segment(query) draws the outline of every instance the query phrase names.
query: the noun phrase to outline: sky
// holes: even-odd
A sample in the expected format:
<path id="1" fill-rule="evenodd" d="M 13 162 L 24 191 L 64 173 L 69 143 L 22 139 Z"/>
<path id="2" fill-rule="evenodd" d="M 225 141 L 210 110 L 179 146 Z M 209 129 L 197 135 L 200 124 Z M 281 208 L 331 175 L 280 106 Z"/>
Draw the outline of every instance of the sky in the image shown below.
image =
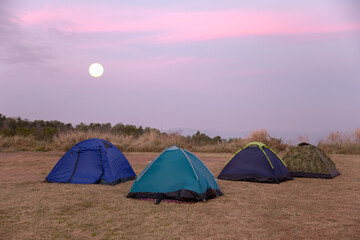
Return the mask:
<path id="1" fill-rule="evenodd" d="M 0 0 L 0 113 L 10 117 L 20 117 L 28 119 L 58 120 L 75 124 L 82 122 L 121 123 L 153 127 L 162 130 L 183 129 L 183 131 L 200 130 L 213 136 L 236 137 L 256 129 L 265 129 L 277 136 L 307 136 L 315 138 L 333 131 L 351 132 L 360 125 L 360 0 L 305 0 L 299 1 L 277 0 L 242 1 L 228 0 L 167 1 L 157 0 L 140 1 L 52 0 Z M 95 79 L 88 74 L 88 67 L 96 61 L 104 66 L 104 75 Z"/>

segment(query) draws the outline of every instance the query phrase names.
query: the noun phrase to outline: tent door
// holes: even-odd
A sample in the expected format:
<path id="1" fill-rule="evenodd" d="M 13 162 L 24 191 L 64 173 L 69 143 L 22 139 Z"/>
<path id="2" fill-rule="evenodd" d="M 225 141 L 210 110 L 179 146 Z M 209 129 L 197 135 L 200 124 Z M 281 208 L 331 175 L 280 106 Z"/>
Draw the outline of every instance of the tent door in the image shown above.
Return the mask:
<path id="1" fill-rule="evenodd" d="M 101 180 L 104 173 L 103 162 L 102 160 L 101 149 L 99 145 L 99 156 L 101 167 L 101 176 L 100 174 L 99 178 L 97 182 L 99 183 Z"/>
<path id="2" fill-rule="evenodd" d="M 77 154 L 76 162 L 72 173 L 68 181 L 66 182 L 69 183 L 71 181 L 74 174 L 76 170 L 80 154 L 80 151 L 81 147 L 79 147 Z"/>
<path id="3" fill-rule="evenodd" d="M 97 147 L 95 148 L 83 148 L 79 149 L 77 156 L 76 161 L 72 175 L 68 181 L 68 182 L 72 183 L 76 183 L 87 184 L 96 183 L 101 177 L 103 173 L 102 167 L 102 163 L 99 159 L 99 151 Z"/>

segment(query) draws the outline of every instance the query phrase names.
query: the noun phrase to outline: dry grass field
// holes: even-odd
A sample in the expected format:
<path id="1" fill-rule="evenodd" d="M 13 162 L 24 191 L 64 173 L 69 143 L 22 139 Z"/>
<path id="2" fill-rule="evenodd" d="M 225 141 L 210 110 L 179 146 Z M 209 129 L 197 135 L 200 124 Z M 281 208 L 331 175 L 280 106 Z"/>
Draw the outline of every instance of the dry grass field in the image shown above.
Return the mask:
<path id="1" fill-rule="evenodd" d="M 182 204 L 163 202 L 159 205 L 154 205 L 151 201 L 128 199 L 124 198 L 134 181 L 131 181 L 114 186 L 43 183 L 44 178 L 61 156 L 61 152 L 38 153 L 34 152 L 20 152 L 16 153 L 0 153 L 0 239 L 176 239 L 360 239 L 360 155 L 331 155 L 342 174 L 334 179 L 312 179 L 300 178 L 279 184 L 266 184 L 218 180 L 223 192 L 223 196 L 209 201 L 192 204 Z M 212 154 L 201 153 L 197 154 L 216 176 L 220 171 L 231 154 Z M 158 154 L 152 153 L 125 153 L 137 174 Z"/>

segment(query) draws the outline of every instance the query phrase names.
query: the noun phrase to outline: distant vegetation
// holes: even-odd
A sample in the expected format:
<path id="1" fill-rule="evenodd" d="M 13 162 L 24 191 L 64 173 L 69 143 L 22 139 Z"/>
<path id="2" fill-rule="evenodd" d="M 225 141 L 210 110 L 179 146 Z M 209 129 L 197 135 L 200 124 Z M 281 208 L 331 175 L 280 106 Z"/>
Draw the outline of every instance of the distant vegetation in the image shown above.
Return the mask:
<path id="1" fill-rule="evenodd" d="M 336 132 L 334 132 L 330 133 L 328 137 L 324 139 L 319 142 L 318 147 L 322 149 L 327 152 L 334 153 L 339 153 L 343 154 L 352 153 L 360 154 L 360 128 L 356 128 L 351 134 Z"/>
<path id="2" fill-rule="evenodd" d="M 109 123 L 102 124 L 98 123 L 91 123 L 89 124 L 81 123 L 75 126 L 70 123 L 63 123 L 59 121 L 47 121 L 39 120 L 31 121 L 24 119 L 7 117 L 4 115 L 0 114 L 0 151 L 34 151 L 67 150 L 80 141 L 90 138 L 101 138 L 110 141 L 123 151 L 142 152 L 160 152 L 165 148 L 175 144 L 179 146 L 195 152 L 226 152 L 233 153 L 252 141 L 259 141 L 264 143 L 272 148 L 276 151 L 284 151 L 289 147 L 289 143 L 284 143 L 283 139 L 271 137 L 265 129 L 252 131 L 247 138 L 240 138 L 224 139 L 218 136 L 212 138 L 199 131 L 190 136 L 184 136 L 177 132 L 167 133 L 154 128 L 131 125 L 127 125 L 120 123 L 113 125 Z M 319 143 L 319 147 L 330 153 L 360 153 L 360 129 L 356 129 L 352 135 L 343 135 L 339 133 L 331 133 L 328 138 L 324 139 Z M 299 141 L 307 139 L 299 136 Z"/>

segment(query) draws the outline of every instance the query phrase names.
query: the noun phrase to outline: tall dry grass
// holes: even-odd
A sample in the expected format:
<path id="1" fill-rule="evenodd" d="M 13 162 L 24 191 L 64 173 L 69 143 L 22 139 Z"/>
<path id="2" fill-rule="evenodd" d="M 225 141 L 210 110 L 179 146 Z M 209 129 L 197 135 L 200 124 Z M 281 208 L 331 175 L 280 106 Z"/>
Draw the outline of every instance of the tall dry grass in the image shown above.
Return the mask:
<path id="1" fill-rule="evenodd" d="M 265 129 L 261 129 L 252 131 L 247 138 L 239 138 L 227 140 L 223 140 L 215 143 L 207 144 L 194 142 L 191 138 L 185 137 L 178 133 L 164 134 L 157 131 L 151 131 L 143 134 L 137 137 L 133 136 L 120 135 L 109 132 L 97 131 L 93 130 L 89 131 L 71 131 L 57 135 L 50 141 L 40 141 L 31 136 L 4 136 L 0 135 L 0 151 L 46 151 L 57 150 L 66 151 L 79 142 L 91 138 L 99 138 L 104 139 L 112 143 L 124 152 L 160 152 L 167 147 L 174 145 L 196 152 L 233 153 L 244 147 L 250 142 L 255 141 L 262 142 L 273 149 L 278 152 L 286 151 L 290 145 L 283 143 L 282 139 L 272 138 Z M 336 132 L 330 133 L 328 137 L 320 141 L 318 146 L 326 152 L 331 153 L 339 153 L 346 154 L 351 153 L 356 154 L 360 154 L 360 127 L 350 134 Z M 299 137 L 299 142 L 308 141 L 308 136 L 304 137 Z M 294 143 L 290 143 L 292 146 Z"/>
<path id="2" fill-rule="evenodd" d="M 176 133 L 164 134 L 157 131 L 151 131 L 143 134 L 137 137 L 133 136 L 120 135 L 109 132 L 91 130 L 89 131 L 72 131 L 61 133 L 53 138 L 51 141 L 40 141 L 36 140 L 31 136 L 18 136 L 10 137 L 0 136 L 0 151 L 44 151 L 57 150 L 66 151 L 79 142 L 91 138 L 99 138 L 104 139 L 112 143 L 123 151 L 130 152 L 160 152 L 167 147 L 174 145 L 196 152 L 213 152 L 220 153 L 225 152 L 232 153 L 242 148 L 252 141 L 258 141 L 263 142 L 276 150 L 283 151 L 287 145 L 283 144 L 280 139 L 275 139 L 270 137 L 265 129 L 252 131 L 248 138 L 239 138 L 228 140 L 223 140 L 215 143 L 207 144 L 195 142 L 191 138 L 182 136 L 180 133 Z"/>
<path id="3" fill-rule="evenodd" d="M 108 133 L 93 131 L 84 132 L 75 131 L 71 132 L 60 134 L 54 138 L 53 145 L 53 149 L 69 150 L 75 143 L 91 138 L 99 138 L 104 139 L 112 143 L 124 152 L 160 152 L 167 147 L 174 145 L 195 151 L 204 152 L 229 152 L 233 150 L 233 148 L 229 148 L 229 144 L 222 143 L 207 145 L 198 145 L 192 144 L 191 140 L 188 139 L 178 133 L 164 134 L 155 131 L 151 131 L 138 137 L 132 136 L 118 135 L 107 132 Z M 234 143 L 230 146 L 237 145 Z"/>
<path id="4" fill-rule="evenodd" d="M 22 136 L 4 136 L 0 135 L 0 151 L 44 151 L 51 150 L 51 144 L 44 141 L 38 141 L 33 138 L 35 137 L 29 136 L 26 137 Z"/>
<path id="5" fill-rule="evenodd" d="M 333 132 L 329 134 L 329 136 L 319 142 L 318 146 L 325 151 L 331 153 L 347 154 L 351 153 L 356 154 L 360 154 L 360 128 L 356 128 L 353 133 L 347 133 Z"/>
<path id="6" fill-rule="evenodd" d="M 71 131 L 73 132 L 62 133 L 55 137 L 53 141 L 53 148 L 56 149 L 67 150 L 77 143 L 84 140 L 91 138 L 99 138 L 104 139 L 112 143 L 123 151 L 153 152 L 157 152 L 162 150 L 166 146 L 168 146 L 172 143 L 166 139 L 156 132 L 152 132 L 146 133 L 138 137 L 112 134 L 111 132 L 89 131 L 84 132 L 82 131 Z"/>
<path id="7" fill-rule="evenodd" d="M 273 138 L 271 137 L 266 129 L 257 129 L 253 131 L 252 131 L 247 139 L 245 139 L 245 142 L 250 142 L 254 141 L 261 142 L 274 149 L 275 150 L 279 151 L 283 151 L 287 149 L 288 145 L 288 144 L 283 143 L 282 139 L 280 138 Z"/>

